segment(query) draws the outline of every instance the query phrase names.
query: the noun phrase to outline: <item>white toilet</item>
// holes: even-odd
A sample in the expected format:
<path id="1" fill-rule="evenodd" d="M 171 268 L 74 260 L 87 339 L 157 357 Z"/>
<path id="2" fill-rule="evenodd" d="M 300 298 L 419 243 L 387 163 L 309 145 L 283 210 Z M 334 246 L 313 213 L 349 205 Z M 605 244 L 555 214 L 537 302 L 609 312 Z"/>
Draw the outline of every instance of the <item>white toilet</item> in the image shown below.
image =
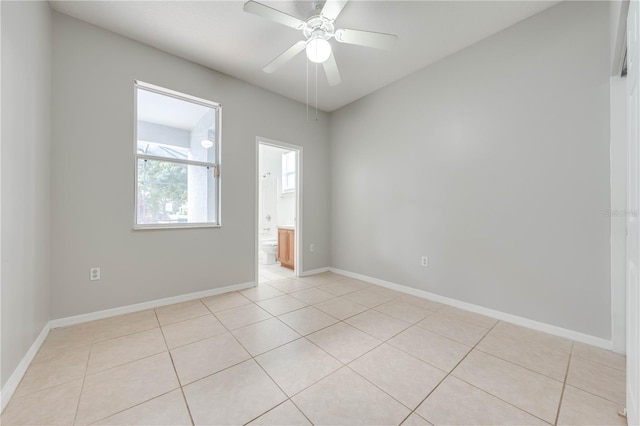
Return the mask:
<path id="1" fill-rule="evenodd" d="M 262 260 L 262 264 L 268 265 L 277 264 L 277 254 L 278 244 L 277 239 L 268 239 L 260 241 L 260 248 L 265 254 Z"/>

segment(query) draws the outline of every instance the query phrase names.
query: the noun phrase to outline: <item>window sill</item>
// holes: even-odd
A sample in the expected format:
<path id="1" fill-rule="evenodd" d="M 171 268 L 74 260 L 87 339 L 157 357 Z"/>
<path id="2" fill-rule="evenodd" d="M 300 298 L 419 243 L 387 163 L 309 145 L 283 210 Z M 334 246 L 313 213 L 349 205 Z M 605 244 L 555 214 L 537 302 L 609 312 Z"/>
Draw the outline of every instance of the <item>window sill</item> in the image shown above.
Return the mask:
<path id="1" fill-rule="evenodd" d="M 214 224 L 196 223 L 191 224 L 184 224 L 180 225 L 172 224 L 161 225 L 163 224 L 149 225 L 134 225 L 133 228 L 134 231 L 157 230 L 167 230 L 190 229 L 215 228 L 221 228 L 221 224 Z"/>

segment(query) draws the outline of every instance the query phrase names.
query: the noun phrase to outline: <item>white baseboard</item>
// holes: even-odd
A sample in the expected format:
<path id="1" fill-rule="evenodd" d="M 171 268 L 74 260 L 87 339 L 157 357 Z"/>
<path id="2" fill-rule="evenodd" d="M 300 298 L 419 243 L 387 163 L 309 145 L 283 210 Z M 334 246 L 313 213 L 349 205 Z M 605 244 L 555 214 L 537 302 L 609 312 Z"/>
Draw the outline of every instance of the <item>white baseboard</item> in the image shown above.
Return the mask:
<path id="1" fill-rule="evenodd" d="M 68 326 L 124 314 L 131 313 L 172 304 L 213 296 L 233 291 L 237 291 L 257 286 L 254 281 L 245 283 L 237 284 L 208 290 L 176 296 L 115 308 L 109 309 L 68 317 L 51 320 L 49 323 L 51 329 L 55 328 Z"/>
<path id="2" fill-rule="evenodd" d="M 50 330 L 50 322 L 47 322 L 25 355 L 0 391 L 1 406 L 0 411 L 4 410 L 6 406 L 15 392 L 20 382 L 48 334 Z"/>
<path id="3" fill-rule="evenodd" d="M 299 275 L 303 277 L 312 275 L 316 274 L 330 271 L 331 268 L 327 267 L 322 267 L 324 268 L 319 268 L 311 270 L 305 271 L 304 271 Z"/>
<path id="4" fill-rule="evenodd" d="M 0 411 L 4 409 L 10 400 L 27 370 L 51 329 L 79 324 L 86 322 L 163 306 L 218 295 L 224 293 L 246 289 L 257 286 L 255 282 L 251 281 L 246 283 L 237 284 L 203 291 L 176 296 L 110 309 L 58 319 L 50 320 L 44 327 L 0 392 L 1 396 L 1 407 Z"/>
<path id="5" fill-rule="evenodd" d="M 506 313 L 481 306 L 438 295 L 433 293 L 359 274 L 334 268 L 329 268 L 330 271 L 404 293 L 472 312 L 528 328 L 573 340 L 609 350 L 612 348 L 612 342 L 605 339 L 526 318 L 511 314 Z"/>

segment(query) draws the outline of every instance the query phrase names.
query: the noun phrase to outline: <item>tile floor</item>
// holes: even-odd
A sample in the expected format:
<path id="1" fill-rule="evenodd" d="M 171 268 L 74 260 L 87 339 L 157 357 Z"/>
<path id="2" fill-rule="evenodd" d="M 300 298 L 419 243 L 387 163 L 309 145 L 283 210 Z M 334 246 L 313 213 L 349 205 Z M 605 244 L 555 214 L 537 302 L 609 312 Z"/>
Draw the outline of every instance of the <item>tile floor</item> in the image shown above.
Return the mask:
<path id="1" fill-rule="evenodd" d="M 293 270 L 288 268 L 282 267 L 279 263 L 271 265 L 258 264 L 259 278 L 259 282 L 264 282 L 276 280 L 284 278 L 292 278 L 296 275 Z"/>
<path id="2" fill-rule="evenodd" d="M 21 424 L 178 425 L 200 424 L 217 425 L 321 425 L 533 424 L 627 424 L 616 412 L 624 405 L 625 357 L 609 352 L 330 273 L 296 279 L 277 277 L 272 280 L 261 273 L 264 282 L 256 288 L 52 330 L 0 419 L 3 425 Z"/>

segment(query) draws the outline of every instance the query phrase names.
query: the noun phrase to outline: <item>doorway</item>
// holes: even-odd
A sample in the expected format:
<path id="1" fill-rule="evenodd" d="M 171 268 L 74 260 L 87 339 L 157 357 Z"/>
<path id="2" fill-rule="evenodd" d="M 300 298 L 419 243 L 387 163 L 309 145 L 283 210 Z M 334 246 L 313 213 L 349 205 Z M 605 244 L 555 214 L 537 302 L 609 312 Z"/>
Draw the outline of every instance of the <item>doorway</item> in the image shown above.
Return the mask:
<path id="1" fill-rule="evenodd" d="M 302 147 L 260 137 L 257 140 L 256 152 L 257 190 L 255 225 L 256 244 L 255 248 L 256 270 L 255 274 L 257 283 L 266 283 L 271 281 L 299 276 L 301 261 L 300 257 L 302 250 L 299 250 L 301 238 L 301 198 L 302 192 L 301 183 Z"/>

